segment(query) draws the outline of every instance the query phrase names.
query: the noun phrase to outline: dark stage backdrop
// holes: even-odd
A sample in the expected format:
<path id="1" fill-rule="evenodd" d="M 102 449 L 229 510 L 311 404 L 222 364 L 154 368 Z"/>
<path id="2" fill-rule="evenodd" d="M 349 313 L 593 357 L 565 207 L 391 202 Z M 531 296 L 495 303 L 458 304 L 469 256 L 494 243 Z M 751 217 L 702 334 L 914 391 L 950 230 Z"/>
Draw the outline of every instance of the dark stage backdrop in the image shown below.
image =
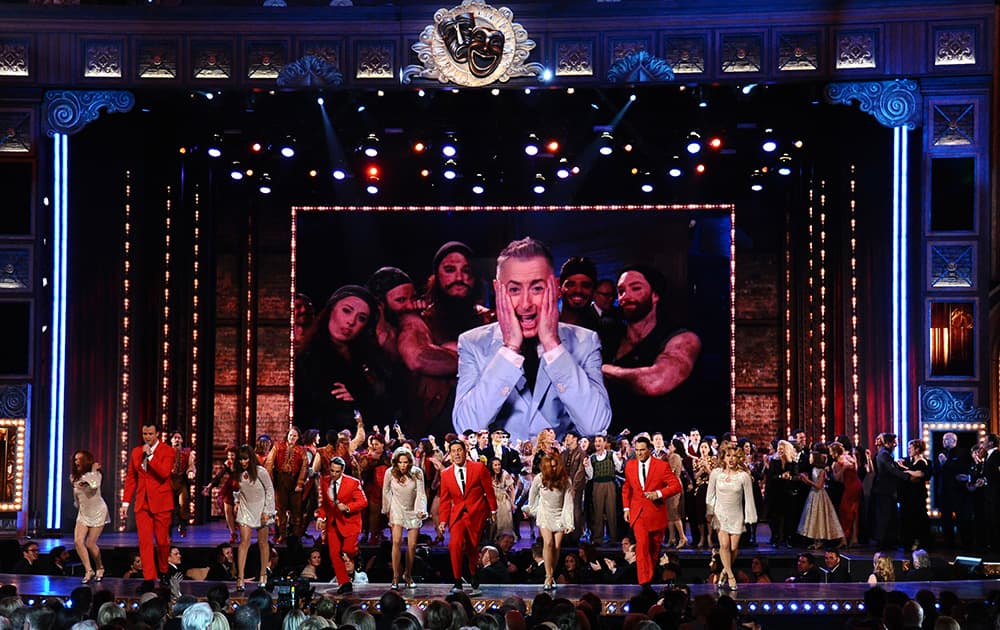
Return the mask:
<path id="1" fill-rule="evenodd" d="M 644 263 L 656 267 L 666 276 L 669 286 L 666 298 L 674 325 L 694 330 L 702 338 L 703 348 L 696 370 L 687 384 L 684 407 L 674 410 L 669 418 L 642 418 L 628 423 L 633 430 L 685 431 L 694 424 L 717 434 L 729 429 L 730 214 L 728 210 L 566 211 L 455 211 L 403 212 L 315 211 L 299 212 L 297 219 L 296 291 L 312 298 L 318 312 L 335 289 L 346 283 L 364 284 L 375 270 L 386 265 L 398 266 L 412 277 L 419 291 L 425 286 L 436 249 L 447 240 L 461 240 L 474 250 L 473 266 L 483 288 L 482 303 L 492 308 L 494 304 L 490 280 L 495 276 L 496 255 L 509 241 L 529 235 L 547 243 L 553 251 L 556 271 L 569 256 L 587 256 L 597 263 L 600 278 L 616 279 L 621 268 L 630 263 Z M 394 418 L 381 418 L 380 425 Z"/>

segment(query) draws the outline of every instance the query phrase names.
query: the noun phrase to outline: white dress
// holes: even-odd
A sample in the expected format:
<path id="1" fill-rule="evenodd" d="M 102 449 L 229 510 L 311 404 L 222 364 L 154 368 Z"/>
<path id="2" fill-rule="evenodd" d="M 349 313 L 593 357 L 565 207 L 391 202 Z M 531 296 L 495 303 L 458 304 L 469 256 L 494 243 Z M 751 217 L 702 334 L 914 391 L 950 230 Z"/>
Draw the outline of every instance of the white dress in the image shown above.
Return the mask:
<path id="1" fill-rule="evenodd" d="M 424 488 L 424 478 L 421 469 L 414 467 L 411 471 L 411 476 L 404 477 L 402 483 L 396 479 L 391 470 L 386 471 L 382 491 L 382 513 L 388 515 L 389 524 L 402 526 L 407 529 L 418 528 L 422 525 L 423 521 L 418 515 L 422 513 L 427 515 L 427 501 Z"/>
<path id="2" fill-rule="evenodd" d="M 713 528 L 732 534 L 740 534 L 744 532 L 746 523 L 756 523 L 757 516 L 753 498 L 752 479 L 749 473 L 744 471 L 730 472 L 717 467 L 710 474 L 706 499 L 706 510 Z"/>
<path id="3" fill-rule="evenodd" d="M 255 529 L 262 528 L 261 515 L 265 514 L 272 518 L 276 513 L 273 484 L 265 468 L 258 465 L 257 470 L 257 481 L 253 482 L 246 472 L 240 473 L 239 488 L 235 496 L 239 502 L 236 513 L 236 523 Z"/>
<path id="4" fill-rule="evenodd" d="M 542 476 L 540 473 L 535 475 L 530 488 L 528 502 L 530 514 L 534 516 L 538 527 L 547 529 L 554 532 L 572 530 L 574 526 L 573 488 L 570 482 L 564 490 L 549 489 L 542 485 Z"/>
<path id="5" fill-rule="evenodd" d="M 83 474 L 75 484 L 71 481 L 73 489 L 74 503 L 78 508 L 77 521 L 88 527 L 101 527 L 110 522 L 108 508 L 101 494 L 102 474 L 98 471 L 92 471 Z"/>

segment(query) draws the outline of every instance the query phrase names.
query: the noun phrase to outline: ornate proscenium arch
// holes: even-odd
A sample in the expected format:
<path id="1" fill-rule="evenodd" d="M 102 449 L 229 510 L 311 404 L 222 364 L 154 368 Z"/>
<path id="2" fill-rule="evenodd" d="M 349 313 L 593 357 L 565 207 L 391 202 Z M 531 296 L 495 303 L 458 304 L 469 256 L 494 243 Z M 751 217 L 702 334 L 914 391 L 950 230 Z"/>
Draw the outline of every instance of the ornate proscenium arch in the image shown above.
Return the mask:
<path id="1" fill-rule="evenodd" d="M 858 102 L 862 111 L 869 113 L 883 126 L 891 128 L 903 126 L 912 131 L 922 124 L 922 99 L 917 82 L 909 79 L 895 79 L 897 80 L 871 82 L 834 83 L 828 85 L 824 91 L 828 102 L 838 104 L 850 104 L 854 101 Z"/>
<path id="2" fill-rule="evenodd" d="M 48 136 L 52 137 L 58 133 L 72 135 L 80 131 L 89 123 L 97 119 L 102 108 L 111 113 L 130 111 L 136 102 L 132 92 L 119 90 L 90 91 L 60 90 L 46 92 L 43 106 L 45 114 L 45 129 Z"/>
<path id="3" fill-rule="evenodd" d="M 645 49 L 625 56 L 614 63 L 608 70 L 608 80 L 614 83 L 640 83 L 657 81 L 661 82 L 672 81 L 675 77 L 673 69 L 667 60 L 651 55 Z"/>

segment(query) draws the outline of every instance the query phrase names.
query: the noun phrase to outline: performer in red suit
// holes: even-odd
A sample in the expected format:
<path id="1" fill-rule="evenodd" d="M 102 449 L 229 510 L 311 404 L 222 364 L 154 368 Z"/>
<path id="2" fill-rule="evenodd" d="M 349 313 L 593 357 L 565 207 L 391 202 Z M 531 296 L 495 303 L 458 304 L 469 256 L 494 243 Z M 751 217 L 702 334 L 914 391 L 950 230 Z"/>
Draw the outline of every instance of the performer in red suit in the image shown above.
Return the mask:
<path id="1" fill-rule="evenodd" d="M 135 502 L 134 510 L 144 579 L 151 580 L 167 575 L 170 544 L 170 528 L 171 516 L 174 506 L 174 497 L 171 485 L 171 474 L 175 458 L 174 448 L 159 440 L 159 431 L 154 421 L 141 427 L 143 445 L 134 448 L 130 454 L 124 488 L 123 502 L 119 511 L 122 521 L 126 520 L 128 508 L 133 497 Z"/>
<path id="2" fill-rule="evenodd" d="M 681 483 L 665 461 L 651 457 L 652 450 L 649 438 L 641 436 L 635 439 L 634 452 L 637 458 L 627 462 L 625 468 L 625 481 L 622 491 L 625 520 L 631 525 L 636 537 L 636 563 L 638 582 L 647 587 L 653 579 L 653 569 L 662 543 L 667 520 L 666 498 L 682 492 Z"/>
<path id="3" fill-rule="evenodd" d="M 452 465 L 441 473 L 439 496 L 439 517 L 438 532 L 442 535 L 447 525 L 450 530 L 449 552 L 455 582 L 451 592 L 462 592 L 462 558 L 466 559 L 473 595 L 481 594 L 476 576 L 479 553 L 478 546 L 480 535 L 487 518 L 496 518 L 497 504 L 492 482 L 484 464 L 468 459 L 466 445 L 457 439 L 449 444 L 449 455 Z"/>
<path id="4" fill-rule="evenodd" d="M 317 529 L 325 533 L 331 560 L 339 586 L 337 594 L 352 593 L 353 587 L 342 554 L 346 554 L 353 559 L 358 552 L 358 540 L 362 527 L 362 515 L 368 503 L 359 479 L 343 474 L 345 462 L 340 456 L 330 459 L 329 474 L 321 476 L 319 487 L 319 506 L 317 510 Z"/>

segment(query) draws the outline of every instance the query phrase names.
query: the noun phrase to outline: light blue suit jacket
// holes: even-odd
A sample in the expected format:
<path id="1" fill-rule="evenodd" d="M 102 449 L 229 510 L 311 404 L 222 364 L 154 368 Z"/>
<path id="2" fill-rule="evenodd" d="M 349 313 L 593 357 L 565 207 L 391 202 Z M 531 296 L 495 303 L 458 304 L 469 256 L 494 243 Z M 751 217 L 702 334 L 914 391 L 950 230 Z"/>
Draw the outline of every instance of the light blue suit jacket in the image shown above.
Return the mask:
<path id="1" fill-rule="evenodd" d="M 503 340 L 499 324 L 493 323 L 464 332 L 458 339 L 458 381 L 453 416 L 456 431 L 483 429 L 493 424 L 503 427 L 511 434 L 512 443 L 518 439 L 525 441 L 545 428 L 553 428 L 559 438 L 573 426 L 582 435 L 594 435 L 606 431 L 610 423 L 611 409 L 601 370 L 601 346 L 596 332 L 573 325 L 558 323 L 558 333 L 565 352 L 550 364 L 541 358 L 534 390 L 528 391 L 524 371 L 499 353 Z"/>

